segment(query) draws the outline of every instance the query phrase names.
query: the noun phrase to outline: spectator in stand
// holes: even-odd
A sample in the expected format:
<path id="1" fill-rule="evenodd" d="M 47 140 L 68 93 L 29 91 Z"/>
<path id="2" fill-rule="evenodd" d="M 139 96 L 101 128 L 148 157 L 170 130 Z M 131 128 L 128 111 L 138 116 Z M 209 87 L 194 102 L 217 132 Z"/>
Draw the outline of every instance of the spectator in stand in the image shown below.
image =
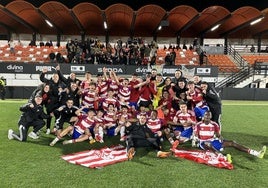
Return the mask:
<path id="1" fill-rule="evenodd" d="M 175 48 L 172 48 L 172 50 L 170 54 L 171 58 L 171 65 L 175 65 L 176 61 L 176 55 Z"/>
<path id="2" fill-rule="evenodd" d="M 187 50 L 187 47 L 185 43 L 184 42 L 182 49 Z"/>
<path id="3" fill-rule="evenodd" d="M 40 47 L 44 47 L 45 45 L 43 41 L 40 41 L 39 45 Z"/>
<path id="4" fill-rule="evenodd" d="M 29 46 L 34 47 L 38 46 L 36 45 L 36 41 L 32 40 L 31 40 L 29 44 Z"/>
<path id="5" fill-rule="evenodd" d="M 16 52 L 15 49 L 16 44 L 15 43 L 12 38 L 8 43 L 10 49 L 10 53 L 11 55 L 15 55 Z"/>
<path id="6" fill-rule="evenodd" d="M 49 54 L 49 57 L 48 55 L 50 63 L 55 63 L 55 60 L 56 56 L 54 52 L 52 50 Z"/>
<path id="7" fill-rule="evenodd" d="M 168 65 L 172 65 L 172 61 L 171 56 L 169 50 L 167 53 L 166 51 L 165 61 L 165 65 L 170 66 Z"/>
<path id="8" fill-rule="evenodd" d="M 197 38 L 196 38 L 194 38 L 193 43 L 193 48 L 196 52 L 197 47 L 198 49 L 199 43 Z"/>
<path id="9" fill-rule="evenodd" d="M 56 55 L 55 60 L 56 58 L 56 62 L 62 64 L 62 63 L 66 63 L 66 61 L 62 54 L 58 52 Z"/>
<path id="10" fill-rule="evenodd" d="M 203 51 L 203 49 L 199 55 L 199 63 L 201 67 L 204 63 L 207 64 L 207 58 L 206 51 Z"/>
<path id="11" fill-rule="evenodd" d="M 255 49 L 254 45 L 251 45 L 250 51 L 251 53 L 255 53 Z"/>

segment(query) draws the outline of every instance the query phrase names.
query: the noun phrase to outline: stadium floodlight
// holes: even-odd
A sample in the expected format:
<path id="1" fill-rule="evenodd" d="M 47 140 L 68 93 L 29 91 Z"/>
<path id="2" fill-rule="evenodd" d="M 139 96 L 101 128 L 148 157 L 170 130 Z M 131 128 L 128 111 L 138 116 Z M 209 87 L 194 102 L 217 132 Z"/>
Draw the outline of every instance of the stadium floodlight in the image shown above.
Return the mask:
<path id="1" fill-rule="evenodd" d="M 104 28 L 107 29 L 107 24 L 105 20 L 104 23 Z"/>
<path id="2" fill-rule="evenodd" d="M 253 25 L 261 21 L 264 17 L 260 17 L 262 18 L 259 18 L 251 22 L 250 25 Z"/>
<path id="3" fill-rule="evenodd" d="M 50 21 L 46 20 L 44 21 L 51 27 L 53 27 L 52 23 Z"/>
<path id="4" fill-rule="evenodd" d="M 158 28 L 158 30 L 161 30 L 162 28 L 161 24 Z"/>
<path id="5" fill-rule="evenodd" d="M 217 24 L 217 25 L 211 28 L 211 31 L 213 31 L 217 29 L 220 25 L 221 24 Z"/>

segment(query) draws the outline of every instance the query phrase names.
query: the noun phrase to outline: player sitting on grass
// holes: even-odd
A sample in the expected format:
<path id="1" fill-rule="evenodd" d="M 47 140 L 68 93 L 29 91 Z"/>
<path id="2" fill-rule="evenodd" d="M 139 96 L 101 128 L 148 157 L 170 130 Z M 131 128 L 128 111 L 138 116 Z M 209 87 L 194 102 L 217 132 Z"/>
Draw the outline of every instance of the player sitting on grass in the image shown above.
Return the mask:
<path id="1" fill-rule="evenodd" d="M 127 146 L 127 155 L 129 160 L 132 160 L 135 154 L 135 148 L 140 147 L 151 147 L 157 151 L 157 157 L 161 158 L 165 158 L 170 156 L 172 154 L 169 152 L 165 152 L 161 151 L 160 140 L 158 137 L 154 137 L 154 133 L 148 128 L 145 115 L 141 115 L 137 123 L 131 123 L 128 121 L 125 123 L 127 135 L 127 142 L 126 140 Z"/>
<path id="2" fill-rule="evenodd" d="M 200 148 L 206 150 L 211 150 L 217 153 L 219 153 L 223 151 L 225 147 L 233 147 L 240 151 L 248 153 L 259 158 L 263 158 L 266 151 L 266 146 L 263 146 L 261 150 L 259 151 L 254 150 L 248 148 L 233 141 L 225 140 L 221 137 L 220 133 L 220 129 L 219 125 L 215 122 L 210 120 L 212 116 L 210 111 L 206 111 L 204 115 L 203 120 L 197 123 L 194 129 L 194 133 L 193 144 L 191 145 L 195 146 L 195 141 L 197 141 Z"/>
<path id="3" fill-rule="evenodd" d="M 94 143 L 95 141 L 91 135 L 90 130 L 90 128 L 93 128 L 95 123 L 94 118 L 95 113 L 94 109 L 89 109 L 87 113 L 87 115 L 82 115 L 81 112 L 83 109 L 83 107 L 76 111 L 76 113 L 78 116 L 78 120 L 74 125 L 74 126 L 71 125 L 64 129 L 50 144 L 50 146 L 54 146 L 60 139 L 69 133 L 73 134 L 72 135 L 72 139 L 70 140 L 65 140 L 63 143 L 64 145 L 73 143 L 80 142 L 84 141 L 88 139 L 90 140 L 90 143 Z"/>

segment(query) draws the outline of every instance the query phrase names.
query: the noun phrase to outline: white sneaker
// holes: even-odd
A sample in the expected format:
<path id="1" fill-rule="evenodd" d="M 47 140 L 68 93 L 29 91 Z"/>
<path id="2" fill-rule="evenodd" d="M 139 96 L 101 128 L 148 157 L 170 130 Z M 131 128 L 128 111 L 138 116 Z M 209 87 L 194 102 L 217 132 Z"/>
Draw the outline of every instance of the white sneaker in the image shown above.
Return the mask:
<path id="1" fill-rule="evenodd" d="M 50 129 L 47 129 L 46 132 L 47 135 L 51 134 L 50 133 Z"/>
<path id="2" fill-rule="evenodd" d="M 27 135 L 31 138 L 34 139 L 38 139 L 39 137 L 35 134 L 37 133 L 31 132 Z"/>
<path id="3" fill-rule="evenodd" d="M 9 129 L 8 132 L 8 139 L 10 140 L 14 139 L 13 135 L 11 134 L 13 134 L 13 130 L 11 129 Z"/>

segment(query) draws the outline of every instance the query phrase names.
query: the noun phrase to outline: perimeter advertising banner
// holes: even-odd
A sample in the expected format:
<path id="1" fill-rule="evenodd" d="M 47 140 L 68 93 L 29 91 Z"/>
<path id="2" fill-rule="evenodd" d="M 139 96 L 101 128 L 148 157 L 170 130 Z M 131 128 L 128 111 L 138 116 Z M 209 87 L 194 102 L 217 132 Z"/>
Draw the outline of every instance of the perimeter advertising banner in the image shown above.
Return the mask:
<path id="1" fill-rule="evenodd" d="M 103 67 L 107 67 L 108 71 L 113 71 L 119 75 L 131 75 L 135 73 L 139 75 L 144 75 L 151 71 L 152 67 L 153 68 L 157 69 L 157 72 L 163 74 L 163 76 L 174 76 L 175 70 L 180 69 L 185 74 L 194 75 L 198 75 L 202 77 L 218 77 L 218 67 L 212 66 L 201 66 L 203 67 L 197 66 L 188 65 L 184 66 L 182 65 L 176 66 L 158 66 L 160 65 L 150 67 L 148 66 L 121 65 L 106 65 L 98 64 L 100 65 L 86 64 L 60 64 L 60 69 L 63 74 L 70 74 L 72 71 L 78 75 L 84 75 L 84 73 L 88 71 L 95 75 L 103 73 Z M 24 63 L 0 63 L 0 73 L 4 73 L 27 74 L 40 74 L 45 67 L 48 71 L 48 73 L 52 73 L 56 71 L 55 68 L 58 64 L 46 64 Z"/>

